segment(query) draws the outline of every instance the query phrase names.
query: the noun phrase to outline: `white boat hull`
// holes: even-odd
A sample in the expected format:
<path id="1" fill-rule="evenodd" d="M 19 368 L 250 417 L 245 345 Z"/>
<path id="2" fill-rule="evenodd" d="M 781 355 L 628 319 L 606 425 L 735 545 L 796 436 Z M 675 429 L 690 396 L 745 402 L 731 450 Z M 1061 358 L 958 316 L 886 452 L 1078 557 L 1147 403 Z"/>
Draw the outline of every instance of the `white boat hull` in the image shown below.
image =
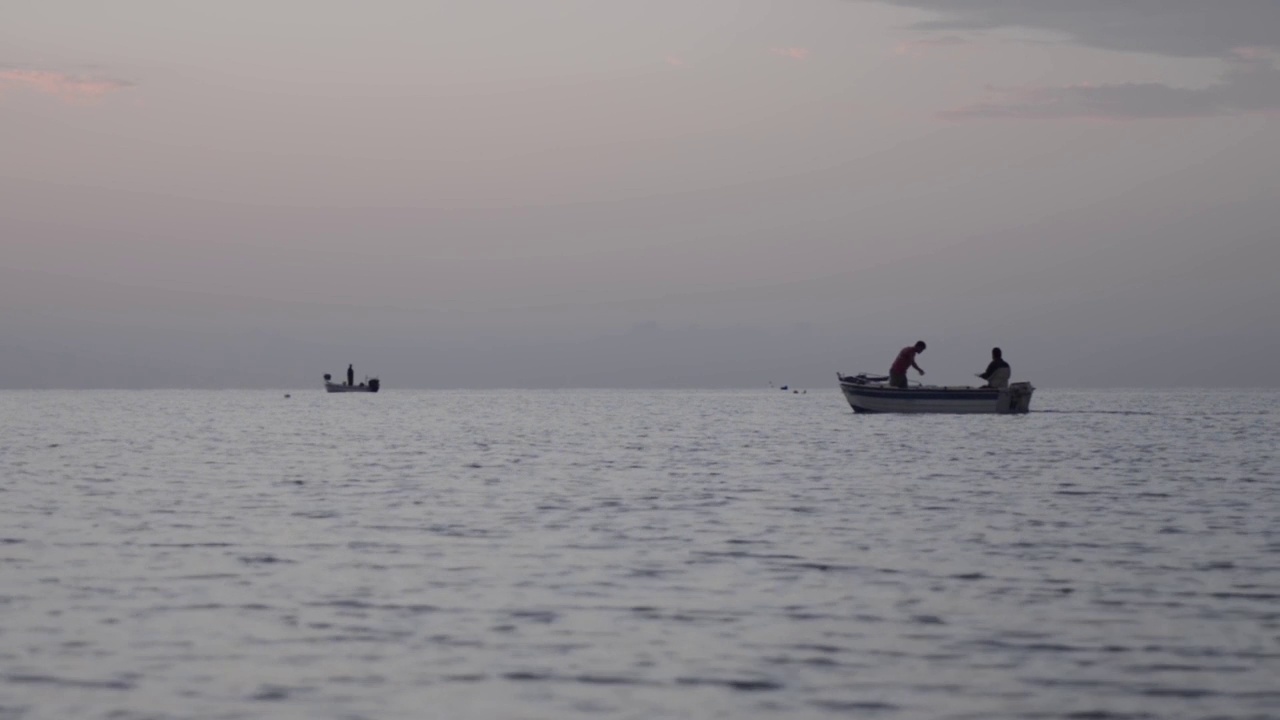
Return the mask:
<path id="1" fill-rule="evenodd" d="M 919 386 L 906 388 L 893 388 L 884 383 L 866 380 L 863 376 L 850 377 L 840 376 L 841 390 L 853 410 L 860 413 L 932 413 L 955 414 L 1008 414 L 1028 412 L 1034 388 L 1029 382 L 1013 383 L 1009 387 L 999 389 Z"/>

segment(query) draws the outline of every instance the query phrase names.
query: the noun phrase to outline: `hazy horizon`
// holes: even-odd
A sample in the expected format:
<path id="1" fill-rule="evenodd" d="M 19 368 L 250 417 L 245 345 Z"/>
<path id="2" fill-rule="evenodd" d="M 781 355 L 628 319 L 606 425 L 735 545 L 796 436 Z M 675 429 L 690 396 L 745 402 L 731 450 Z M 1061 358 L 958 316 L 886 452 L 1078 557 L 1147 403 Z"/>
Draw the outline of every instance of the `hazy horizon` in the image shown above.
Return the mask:
<path id="1" fill-rule="evenodd" d="M 389 2 L 374 9 L 319 2 L 182 7 L 160 2 L 11 7 L 0 42 L 0 388 L 307 388 L 350 364 L 394 388 L 601 387 L 834 387 L 835 372 L 885 371 L 899 347 L 924 338 L 926 382 L 967 384 L 999 344 L 1019 378 L 1043 387 L 1277 387 L 1270 360 L 1280 348 L 1280 202 L 1280 3 L 1263 0 L 1078 1 L 1068 13 L 1057 0 L 819 0 L 786 4 L 761 0 L 603 4 L 582 0 L 479 0 L 471 4 Z"/>

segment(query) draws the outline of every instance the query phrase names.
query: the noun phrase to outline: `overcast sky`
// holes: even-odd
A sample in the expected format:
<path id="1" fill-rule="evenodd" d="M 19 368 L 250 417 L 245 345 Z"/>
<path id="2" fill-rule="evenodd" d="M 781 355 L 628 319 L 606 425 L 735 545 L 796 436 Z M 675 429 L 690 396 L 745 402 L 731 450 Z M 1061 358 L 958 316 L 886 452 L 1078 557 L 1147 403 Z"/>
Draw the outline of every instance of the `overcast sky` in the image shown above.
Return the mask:
<path id="1" fill-rule="evenodd" d="M 381 373 L 387 387 L 831 385 L 836 371 L 885 370 L 900 347 L 923 338 L 931 345 L 920 361 L 933 381 L 967 383 L 999 343 L 1019 378 L 1044 386 L 1273 385 L 1280 335 L 1280 3 L 1271 0 L 570 0 L 155 2 L 29 2 L 6 5 L 0 33 L 0 387 L 302 387 L 355 362 L 357 373 Z"/>

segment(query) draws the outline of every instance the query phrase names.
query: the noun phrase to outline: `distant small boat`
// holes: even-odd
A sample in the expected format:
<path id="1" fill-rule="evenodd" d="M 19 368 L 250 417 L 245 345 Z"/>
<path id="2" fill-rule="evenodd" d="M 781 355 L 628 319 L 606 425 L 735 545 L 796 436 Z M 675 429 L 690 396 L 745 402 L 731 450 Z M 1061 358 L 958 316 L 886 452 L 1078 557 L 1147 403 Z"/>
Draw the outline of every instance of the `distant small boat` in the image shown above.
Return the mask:
<path id="1" fill-rule="evenodd" d="M 1007 388 L 986 388 L 919 386 L 904 388 L 889 387 L 887 376 L 863 374 L 847 376 L 838 373 L 841 390 L 854 411 L 860 413 L 916 413 L 995 414 L 1028 413 L 1034 387 L 1028 382 L 1011 383 Z"/>
<path id="2" fill-rule="evenodd" d="M 380 386 L 380 380 L 377 378 L 369 378 L 363 383 L 350 385 L 331 382 L 331 375 L 326 373 L 324 377 L 325 390 L 330 393 L 362 392 L 373 393 L 379 392 Z"/>

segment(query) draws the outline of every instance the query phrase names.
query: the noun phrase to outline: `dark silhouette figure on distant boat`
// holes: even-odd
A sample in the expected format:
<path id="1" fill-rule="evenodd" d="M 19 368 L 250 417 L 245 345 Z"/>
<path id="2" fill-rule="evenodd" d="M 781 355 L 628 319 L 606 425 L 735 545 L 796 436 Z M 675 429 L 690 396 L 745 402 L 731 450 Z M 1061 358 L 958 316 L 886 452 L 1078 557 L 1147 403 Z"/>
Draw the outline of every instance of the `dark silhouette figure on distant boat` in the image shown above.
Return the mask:
<path id="1" fill-rule="evenodd" d="M 1002 359 L 1002 350 L 998 347 L 992 349 L 992 359 L 985 372 L 976 375 L 987 381 L 986 388 L 1007 388 L 1011 372 L 1010 366 Z"/>
<path id="2" fill-rule="evenodd" d="M 900 388 L 907 388 L 907 379 L 906 371 L 913 366 L 922 377 L 926 373 L 916 363 L 915 359 L 918 354 L 923 352 L 927 346 L 924 341 L 918 341 L 912 346 L 904 347 L 899 353 L 892 365 L 889 374 L 889 383 L 891 387 Z"/>
<path id="3" fill-rule="evenodd" d="M 347 371 L 347 386 L 354 386 L 354 376 L 353 365 L 349 364 Z"/>

